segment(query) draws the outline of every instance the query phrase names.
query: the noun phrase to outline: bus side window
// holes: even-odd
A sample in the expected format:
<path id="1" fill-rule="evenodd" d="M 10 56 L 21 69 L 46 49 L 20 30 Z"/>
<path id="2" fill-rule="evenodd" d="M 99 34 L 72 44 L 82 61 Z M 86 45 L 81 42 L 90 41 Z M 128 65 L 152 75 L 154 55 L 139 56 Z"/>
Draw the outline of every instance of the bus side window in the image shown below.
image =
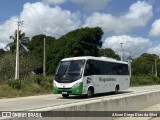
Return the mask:
<path id="1" fill-rule="evenodd" d="M 88 60 L 85 67 L 84 76 L 94 75 L 93 74 L 93 65 L 90 60 Z"/>

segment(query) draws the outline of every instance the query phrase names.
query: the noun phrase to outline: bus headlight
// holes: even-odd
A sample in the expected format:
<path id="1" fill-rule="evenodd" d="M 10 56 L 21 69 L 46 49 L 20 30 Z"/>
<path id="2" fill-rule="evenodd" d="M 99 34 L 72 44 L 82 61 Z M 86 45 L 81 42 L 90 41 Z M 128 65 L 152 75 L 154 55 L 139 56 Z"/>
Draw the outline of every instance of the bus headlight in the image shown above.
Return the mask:
<path id="1" fill-rule="evenodd" d="M 80 82 L 75 84 L 71 87 L 74 88 L 80 85 L 82 83 Z"/>

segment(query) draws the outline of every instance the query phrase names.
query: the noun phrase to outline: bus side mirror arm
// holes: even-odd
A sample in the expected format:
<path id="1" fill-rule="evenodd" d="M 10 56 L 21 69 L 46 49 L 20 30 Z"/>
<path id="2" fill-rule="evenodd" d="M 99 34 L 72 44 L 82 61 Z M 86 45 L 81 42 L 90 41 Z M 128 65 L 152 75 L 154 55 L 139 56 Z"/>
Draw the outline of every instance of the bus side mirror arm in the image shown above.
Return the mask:
<path id="1" fill-rule="evenodd" d="M 89 74 L 89 69 L 85 69 L 84 74 L 84 76 L 88 76 Z"/>

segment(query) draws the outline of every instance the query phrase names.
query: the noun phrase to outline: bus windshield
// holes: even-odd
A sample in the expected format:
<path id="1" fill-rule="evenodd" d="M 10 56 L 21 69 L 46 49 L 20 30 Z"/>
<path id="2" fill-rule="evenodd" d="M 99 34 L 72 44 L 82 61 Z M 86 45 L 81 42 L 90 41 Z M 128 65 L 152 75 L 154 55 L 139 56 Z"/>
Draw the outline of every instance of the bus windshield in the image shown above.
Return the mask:
<path id="1" fill-rule="evenodd" d="M 70 83 L 75 81 L 81 78 L 83 69 L 84 69 L 84 66 L 85 60 L 72 60 L 70 61 L 61 61 L 59 65 L 55 76 L 55 80 L 60 83 Z"/>

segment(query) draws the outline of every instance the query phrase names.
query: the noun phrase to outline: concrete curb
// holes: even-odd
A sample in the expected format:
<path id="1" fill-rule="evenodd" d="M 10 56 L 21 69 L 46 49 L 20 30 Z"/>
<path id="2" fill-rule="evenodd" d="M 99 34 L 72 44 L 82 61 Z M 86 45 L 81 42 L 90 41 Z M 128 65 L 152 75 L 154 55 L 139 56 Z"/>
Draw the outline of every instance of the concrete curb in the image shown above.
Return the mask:
<path id="1" fill-rule="evenodd" d="M 156 91 L 154 91 L 139 93 L 131 94 L 120 96 L 114 97 L 116 96 L 112 96 L 108 98 L 94 99 L 89 100 L 82 102 L 75 103 L 56 106 L 32 110 L 30 111 L 139 111 L 144 109 L 150 106 L 156 105 L 156 104 L 160 103 L 160 90 Z M 87 117 L 75 117 L 77 118 L 71 117 L 49 117 L 51 118 L 48 117 L 44 118 L 29 118 L 30 120 L 34 119 L 41 120 L 41 119 L 46 120 L 54 120 L 52 119 L 59 120 L 75 120 L 73 119 L 80 120 L 94 120 L 92 119 L 101 120 L 112 120 L 116 118 L 117 117 L 106 117 L 108 118 L 103 117 L 99 118 Z M 27 118 L 12 118 L 15 120 L 27 120 Z M 10 119 L 12 119 L 11 117 Z"/>

